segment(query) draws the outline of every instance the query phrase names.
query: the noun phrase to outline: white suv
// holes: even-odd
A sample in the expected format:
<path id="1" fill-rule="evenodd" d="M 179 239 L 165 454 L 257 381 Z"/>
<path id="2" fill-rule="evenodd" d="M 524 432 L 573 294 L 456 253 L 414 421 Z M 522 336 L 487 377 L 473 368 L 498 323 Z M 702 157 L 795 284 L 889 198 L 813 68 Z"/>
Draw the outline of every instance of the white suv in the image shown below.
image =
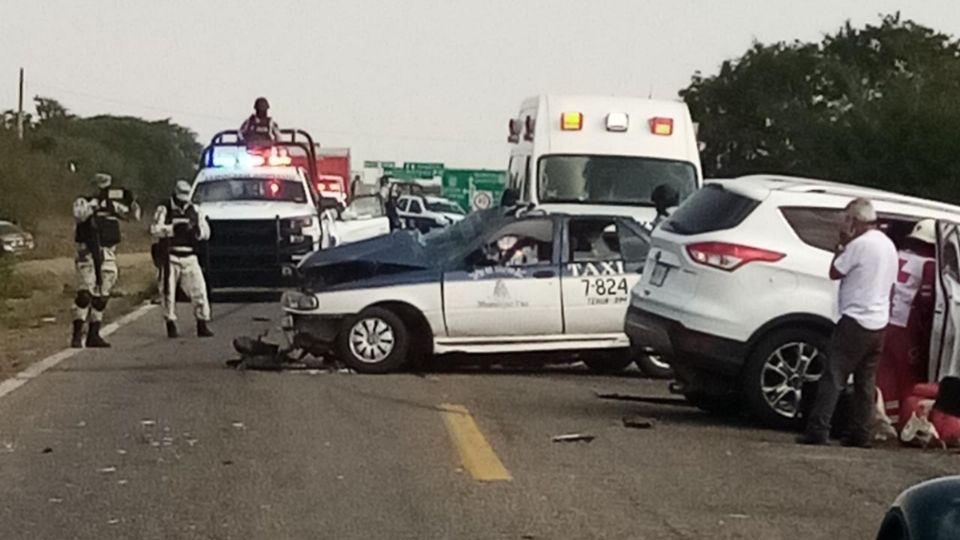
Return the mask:
<path id="1" fill-rule="evenodd" d="M 849 185 L 799 178 L 760 175 L 711 182 L 692 196 L 654 232 L 642 279 L 632 292 L 625 328 L 633 344 L 670 357 L 680 390 L 693 403 L 707 410 L 730 406 L 732 399 L 745 398 L 752 411 L 767 424 L 785 426 L 803 414 L 802 389 L 819 378 L 825 346 L 838 315 L 836 305 L 837 284 L 827 277 L 842 218 L 842 209 L 855 197 L 871 198 L 880 216 L 882 229 L 899 245 L 920 218 L 960 221 L 960 207 Z"/>

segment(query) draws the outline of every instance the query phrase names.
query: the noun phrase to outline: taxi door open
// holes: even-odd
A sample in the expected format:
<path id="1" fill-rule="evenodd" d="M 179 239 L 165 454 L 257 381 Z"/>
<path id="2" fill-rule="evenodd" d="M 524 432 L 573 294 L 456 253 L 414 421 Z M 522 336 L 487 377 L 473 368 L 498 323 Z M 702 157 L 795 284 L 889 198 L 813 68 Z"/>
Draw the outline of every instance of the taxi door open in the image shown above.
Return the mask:
<path id="1" fill-rule="evenodd" d="M 943 377 L 960 375 L 960 344 L 957 339 L 957 334 L 960 327 L 960 225 L 952 222 L 937 220 L 937 260 L 936 293 L 933 328 L 931 338 L 929 377 L 931 381 L 940 381 Z"/>
<path id="2" fill-rule="evenodd" d="M 565 233 L 563 238 L 562 285 L 563 314 L 566 334 L 606 334 L 621 333 L 631 291 L 640 279 L 643 265 L 649 248 L 649 234 L 628 218 L 602 217 L 571 217 L 565 221 Z"/>

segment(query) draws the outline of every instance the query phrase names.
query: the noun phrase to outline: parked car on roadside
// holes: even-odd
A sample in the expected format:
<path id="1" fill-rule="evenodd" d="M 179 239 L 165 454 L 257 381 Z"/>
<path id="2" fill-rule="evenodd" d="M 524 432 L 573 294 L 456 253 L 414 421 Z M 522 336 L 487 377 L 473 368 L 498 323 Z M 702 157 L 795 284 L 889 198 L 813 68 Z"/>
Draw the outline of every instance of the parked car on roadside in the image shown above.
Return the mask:
<path id="1" fill-rule="evenodd" d="M 838 315 L 836 305 L 837 283 L 829 279 L 828 273 L 846 205 L 857 196 L 871 199 L 880 217 L 881 227 L 899 247 L 919 219 L 932 218 L 939 220 L 941 266 L 956 269 L 958 248 L 955 222 L 960 222 L 960 207 L 857 186 L 800 178 L 759 175 L 707 183 L 652 233 L 652 243 L 641 282 L 633 291 L 624 329 L 633 342 L 670 356 L 680 391 L 692 402 L 705 409 L 724 408 L 743 397 L 757 417 L 770 425 L 787 426 L 801 416 L 806 401 L 801 398 L 820 377 L 825 346 Z M 946 325 L 957 325 L 951 319 L 954 310 L 942 309 L 932 335 L 934 355 L 943 366 L 957 362 L 952 340 L 938 343 Z M 952 288 L 940 287 L 942 306 L 960 298 Z M 943 275 L 942 282 L 956 283 L 960 294 L 960 275 Z"/>
<path id="2" fill-rule="evenodd" d="M 405 228 L 419 230 L 424 233 L 436 228 L 444 227 L 461 220 L 465 217 L 466 212 L 455 203 L 445 198 L 427 195 L 405 195 L 398 198 L 396 204 L 398 216 Z"/>
<path id="3" fill-rule="evenodd" d="M 545 214 L 541 212 L 506 213 L 500 208 L 475 212 L 458 223 L 425 235 L 415 231 L 395 231 L 390 235 L 313 253 L 299 268 L 304 280 L 301 290 L 285 292 L 282 303 L 296 345 L 315 354 L 333 354 L 358 372 L 379 373 L 399 370 L 414 360 L 452 352 L 485 355 L 509 353 L 548 353 L 553 361 L 566 356 L 580 359 L 598 371 L 622 370 L 634 360 L 622 325 L 631 287 L 639 280 L 650 240 L 646 230 L 631 218 L 622 216 Z"/>
<path id="4" fill-rule="evenodd" d="M 35 243 L 33 235 L 10 221 L 0 220 L 0 254 L 12 254 L 16 255 L 35 249 Z"/>

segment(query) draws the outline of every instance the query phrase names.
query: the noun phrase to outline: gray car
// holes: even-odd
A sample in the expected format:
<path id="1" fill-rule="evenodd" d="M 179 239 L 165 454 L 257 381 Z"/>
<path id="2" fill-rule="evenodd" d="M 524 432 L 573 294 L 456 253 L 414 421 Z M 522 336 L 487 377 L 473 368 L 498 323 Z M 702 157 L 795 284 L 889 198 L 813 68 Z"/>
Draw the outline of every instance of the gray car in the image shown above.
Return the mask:
<path id="1" fill-rule="evenodd" d="M 0 248 L 4 254 L 18 254 L 35 249 L 35 244 L 33 236 L 14 223 L 7 221 L 0 220 Z"/>

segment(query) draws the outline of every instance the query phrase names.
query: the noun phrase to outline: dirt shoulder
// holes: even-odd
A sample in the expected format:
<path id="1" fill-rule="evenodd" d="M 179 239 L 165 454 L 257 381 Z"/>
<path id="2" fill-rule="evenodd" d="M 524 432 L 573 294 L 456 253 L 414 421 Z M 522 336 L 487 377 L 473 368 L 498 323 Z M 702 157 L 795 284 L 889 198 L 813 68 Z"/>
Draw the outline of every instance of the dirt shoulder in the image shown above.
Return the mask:
<path id="1" fill-rule="evenodd" d="M 0 339 L 4 346 L 0 350 L 0 380 L 7 378 L 38 360 L 67 346 L 69 340 L 71 316 L 70 309 L 75 293 L 74 260 L 68 256 L 19 262 L 14 267 L 14 279 L 18 281 L 16 297 L 0 298 Z M 110 322 L 152 297 L 156 289 L 156 273 L 148 253 L 121 253 L 118 257 L 120 278 L 107 309 L 106 321 Z"/>

